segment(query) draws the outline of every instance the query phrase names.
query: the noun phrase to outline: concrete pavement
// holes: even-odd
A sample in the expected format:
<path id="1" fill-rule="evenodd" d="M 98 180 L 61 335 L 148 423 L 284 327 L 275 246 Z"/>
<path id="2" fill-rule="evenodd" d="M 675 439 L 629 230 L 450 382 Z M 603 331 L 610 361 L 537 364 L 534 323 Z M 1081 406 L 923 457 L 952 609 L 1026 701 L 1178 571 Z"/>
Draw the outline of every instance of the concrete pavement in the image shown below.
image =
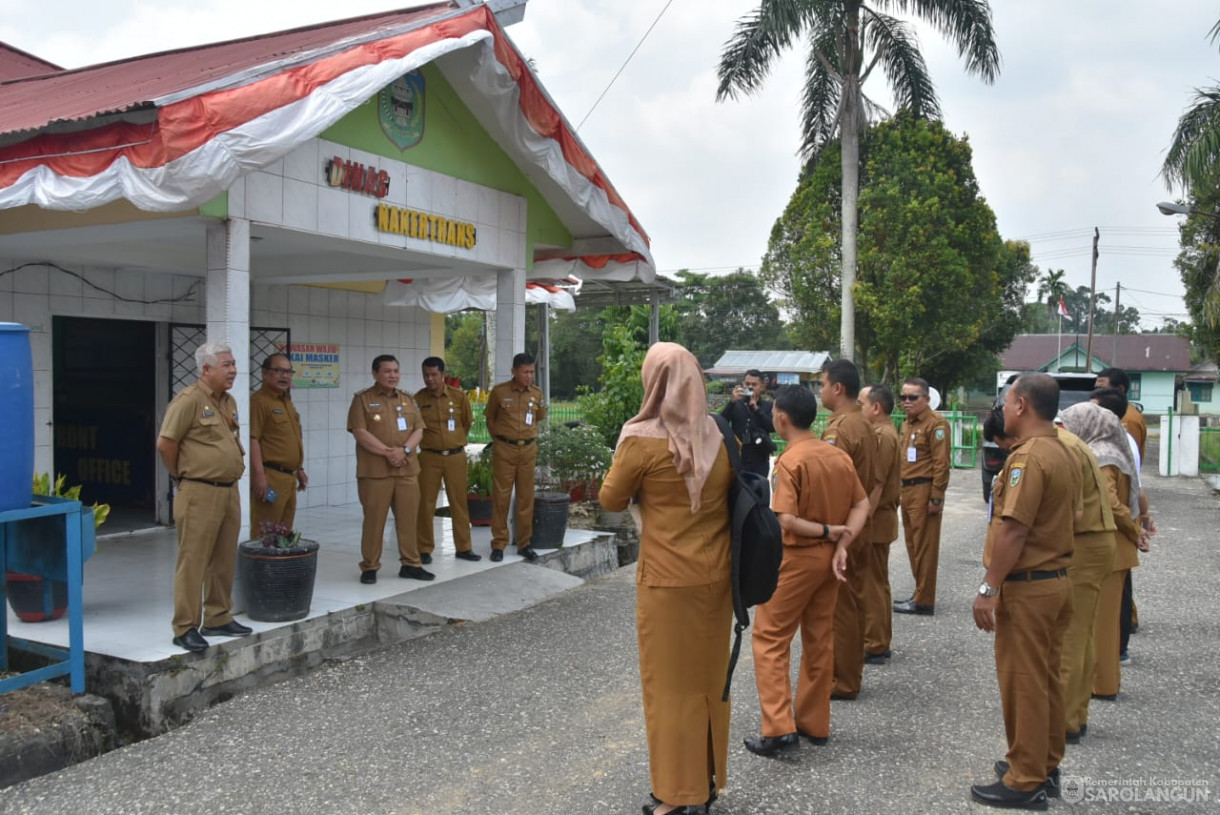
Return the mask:
<path id="1" fill-rule="evenodd" d="M 650 787 L 636 664 L 633 571 L 624 570 L 523 611 L 461 626 L 247 694 L 215 707 L 179 730 L 0 792 L 0 812 L 112 813 L 638 813 Z M 757 759 L 740 745 L 759 725 L 748 646 L 735 678 L 728 793 L 713 808 L 714 813 L 929 813 L 990 811 L 969 801 L 969 784 L 991 778 L 991 763 L 1005 752 L 990 637 L 976 630 L 969 611 L 981 574 L 980 556 L 985 515 L 975 471 L 955 471 L 947 505 L 937 616 L 895 618 L 895 657 L 887 666 L 868 666 L 860 699 L 834 703 L 832 741 L 782 760 Z M 1051 803 L 1059 812 L 1220 812 L 1220 693 L 1220 628 L 1215 611 L 1220 562 L 1217 533 L 1220 504 L 1202 481 L 1145 478 L 1161 533 L 1134 576 L 1142 630 L 1134 636 L 1119 702 L 1094 702 L 1090 734 L 1068 753 L 1063 772 L 1097 779 L 1162 782 L 1172 779 L 1206 782 L 1209 802 Z M 890 564 L 896 599 L 908 596 L 912 583 L 903 546 L 897 543 Z"/>

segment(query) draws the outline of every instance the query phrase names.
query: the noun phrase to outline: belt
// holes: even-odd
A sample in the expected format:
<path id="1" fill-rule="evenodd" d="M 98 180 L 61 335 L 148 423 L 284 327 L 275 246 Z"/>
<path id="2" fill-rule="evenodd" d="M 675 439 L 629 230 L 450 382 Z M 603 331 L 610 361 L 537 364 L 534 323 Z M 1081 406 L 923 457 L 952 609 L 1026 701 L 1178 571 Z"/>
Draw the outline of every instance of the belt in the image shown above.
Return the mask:
<path id="1" fill-rule="evenodd" d="M 424 452 L 445 456 L 454 455 L 465 452 L 465 447 L 457 447 L 450 449 L 442 450 L 436 449 L 422 448 Z"/>
<path id="2" fill-rule="evenodd" d="M 284 467 L 284 466 L 267 462 L 263 462 L 263 466 L 282 473 L 290 475 L 296 475 L 298 469 Z"/>
<path id="3" fill-rule="evenodd" d="M 1040 571 L 1034 570 L 1011 574 L 1005 578 L 1005 582 L 1028 582 L 1059 578 L 1067 576 L 1068 570 L 1064 567 L 1063 569 L 1048 571 Z"/>
<path id="4" fill-rule="evenodd" d="M 237 481 L 221 482 L 195 478 L 180 476 L 179 480 L 189 481 L 206 484 L 207 485 L 220 488 L 228 488 L 233 486 Z"/>
<path id="5" fill-rule="evenodd" d="M 524 447 L 534 442 L 535 438 L 521 439 L 512 439 L 496 435 L 495 439 L 513 446 Z"/>
<path id="6" fill-rule="evenodd" d="M 904 487 L 932 483 L 933 479 L 930 477 L 921 477 L 917 478 L 905 479 L 901 480 L 901 485 Z"/>

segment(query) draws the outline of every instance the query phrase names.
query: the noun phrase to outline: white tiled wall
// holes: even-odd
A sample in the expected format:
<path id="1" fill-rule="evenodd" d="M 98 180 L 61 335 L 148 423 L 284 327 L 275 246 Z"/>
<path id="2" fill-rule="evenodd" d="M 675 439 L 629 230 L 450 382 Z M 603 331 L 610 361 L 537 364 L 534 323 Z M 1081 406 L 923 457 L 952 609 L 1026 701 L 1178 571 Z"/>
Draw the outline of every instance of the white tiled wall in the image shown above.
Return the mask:
<path id="1" fill-rule="evenodd" d="M 341 361 L 339 388 L 300 390 L 293 394 L 302 418 L 310 489 L 300 498 L 303 506 L 333 505 L 356 502 L 354 442 L 345 428 L 347 411 L 354 391 L 372 384 L 370 365 L 373 356 L 389 352 L 399 358 L 403 373 L 403 387 L 413 391 L 421 387 L 420 364 L 430 352 L 430 315 L 416 308 L 384 307 L 378 295 L 300 286 L 267 286 L 255 284 L 251 291 L 251 326 L 290 328 L 293 342 L 340 344 Z M 17 321 L 30 327 L 35 383 L 35 416 L 36 472 L 52 470 L 52 316 L 98 317 L 167 322 L 204 323 L 204 278 L 177 274 L 66 266 L 105 291 L 84 284 L 79 279 L 50 267 L 32 267 L 0 277 L 0 321 Z M 190 296 L 185 302 L 154 304 L 121 302 L 106 291 L 139 301 Z M 149 348 L 149 365 L 166 365 Z M 12 268 L 20 263 L 0 258 L 0 268 Z"/>

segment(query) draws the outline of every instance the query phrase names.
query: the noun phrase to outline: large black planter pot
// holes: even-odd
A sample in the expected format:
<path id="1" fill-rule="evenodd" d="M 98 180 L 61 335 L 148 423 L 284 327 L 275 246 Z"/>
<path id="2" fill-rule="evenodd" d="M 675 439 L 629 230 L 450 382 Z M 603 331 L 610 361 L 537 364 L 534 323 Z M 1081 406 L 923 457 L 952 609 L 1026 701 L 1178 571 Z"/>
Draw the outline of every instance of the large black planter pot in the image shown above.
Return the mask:
<path id="1" fill-rule="evenodd" d="M 472 526 L 479 527 L 490 526 L 492 521 L 493 507 L 491 495 L 482 495 L 471 492 L 467 497 L 470 522 Z"/>
<path id="2" fill-rule="evenodd" d="M 309 613 L 317 568 L 318 542 L 302 540 L 297 547 L 286 549 L 264 547 L 257 541 L 246 541 L 239 544 L 237 571 L 248 617 L 255 621 L 280 622 L 302 619 Z"/>
<path id="3" fill-rule="evenodd" d="M 38 575 L 9 572 L 5 574 L 5 592 L 10 606 L 21 621 L 28 623 L 56 620 L 63 616 L 67 609 L 67 583 Z"/>
<path id="4" fill-rule="evenodd" d="M 532 548 L 545 550 L 561 548 L 568 520 L 571 498 L 568 492 L 540 492 L 535 494 L 533 522 L 533 530 L 530 542 Z"/>

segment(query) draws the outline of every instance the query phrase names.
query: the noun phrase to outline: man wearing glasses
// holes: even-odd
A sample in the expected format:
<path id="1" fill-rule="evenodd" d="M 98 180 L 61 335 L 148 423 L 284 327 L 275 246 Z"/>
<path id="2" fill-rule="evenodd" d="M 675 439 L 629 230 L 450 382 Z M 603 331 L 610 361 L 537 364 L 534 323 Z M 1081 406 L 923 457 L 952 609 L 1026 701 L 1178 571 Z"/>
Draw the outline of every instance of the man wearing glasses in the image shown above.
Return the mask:
<path id="1" fill-rule="evenodd" d="M 262 387 L 250 397 L 251 423 L 250 437 L 251 455 L 251 537 L 258 538 L 265 522 L 284 525 L 292 529 L 297 501 L 296 492 L 306 490 L 308 478 L 303 468 L 303 438 L 299 414 L 292 401 L 290 393 L 294 371 L 287 355 L 277 353 L 269 356 L 262 363 Z"/>
<path id="2" fill-rule="evenodd" d="M 921 378 L 908 378 L 903 383 L 899 397 L 902 409 L 906 415 L 900 434 L 901 450 L 901 508 L 905 541 L 915 580 L 915 591 L 910 599 L 892 604 L 895 613 L 930 615 L 934 612 L 943 503 L 949 480 L 950 462 L 950 429 L 943 417 L 929 407 L 929 384 Z"/>

